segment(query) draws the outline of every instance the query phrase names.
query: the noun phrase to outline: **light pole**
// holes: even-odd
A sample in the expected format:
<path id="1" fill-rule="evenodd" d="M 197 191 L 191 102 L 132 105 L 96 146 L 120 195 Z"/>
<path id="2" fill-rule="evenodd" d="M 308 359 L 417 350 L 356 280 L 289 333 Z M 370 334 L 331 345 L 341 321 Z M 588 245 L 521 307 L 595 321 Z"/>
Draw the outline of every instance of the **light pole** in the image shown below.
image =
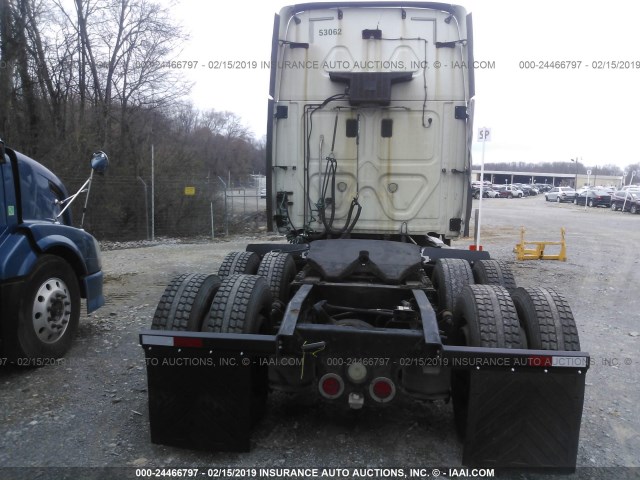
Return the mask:
<path id="1" fill-rule="evenodd" d="M 146 239 L 149 240 L 149 220 L 148 199 L 148 194 L 147 185 L 145 181 L 139 176 L 137 176 L 137 179 L 143 184 L 144 188 L 145 205 L 146 231 Z"/>
<path id="2" fill-rule="evenodd" d="M 225 230 L 225 234 L 228 238 L 229 233 L 228 229 L 229 219 L 228 221 L 227 202 L 227 192 L 228 186 L 226 182 L 219 176 L 218 177 L 219 179 L 222 183 L 224 187 L 224 212 Z M 229 182 L 230 184 L 230 179 Z"/>
<path id="3" fill-rule="evenodd" d="M 154 145 L 152 142 L 151 147 L 151 240 L 155 242 L 155 174 L 154 167 L 155 169 L 154 162 Z"/>
<path id="4" fill-rule="evenodd" d="M 577 159 L 571 159 L 571 162 L 575 162 L 576 167 L 575 172 L 574 190 L 577 190 L 577 185 L 578 167 L 578 157 L 575 158 Z"/>

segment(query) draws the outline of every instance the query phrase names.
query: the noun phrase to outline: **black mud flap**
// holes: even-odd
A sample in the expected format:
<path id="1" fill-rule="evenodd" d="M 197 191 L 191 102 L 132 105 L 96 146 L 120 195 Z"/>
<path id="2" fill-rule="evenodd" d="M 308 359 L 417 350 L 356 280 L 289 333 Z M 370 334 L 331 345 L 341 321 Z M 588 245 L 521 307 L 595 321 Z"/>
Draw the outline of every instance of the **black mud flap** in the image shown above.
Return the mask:
<path id="1" fill-rule="evenodd" d="M 245 366 L 243 362 L 253 361 L 248 357 L 237 354 L 230 354 L 223 357 L 196 350 L 189 351 L 186 355 L 172 348 L 155 347 L 145 350 L 147 369 L 151 439 L 153 443 L 210 451 L 249 451 L 252 419 L 257 413 L 252 411 L 252 378 L 256 370 Z"/>
<path id="2" fill-rule="evenodd" d="M 469 466 L 494 467 L 498 469 L 542 469 L 568 473 L 575 470 L 585 387 L 585 372 L 531 371 L 520 370 L 516 373 L 492 370 L 476 371 L 471 370 L 467 431 L 464 443 L 463 464 Z"/>

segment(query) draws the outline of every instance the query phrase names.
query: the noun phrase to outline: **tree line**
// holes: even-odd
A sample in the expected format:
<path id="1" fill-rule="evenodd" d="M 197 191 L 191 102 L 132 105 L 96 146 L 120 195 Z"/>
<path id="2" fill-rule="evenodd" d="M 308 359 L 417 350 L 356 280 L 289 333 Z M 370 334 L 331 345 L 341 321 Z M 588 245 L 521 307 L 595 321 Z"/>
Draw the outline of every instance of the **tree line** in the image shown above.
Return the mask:
<path id="1" fill-rule="evenodd" d="M 203 112 L 185 100 L 192 86 L 181 77 L 178 70 L 166 68 L 188 36 L 172 18 L 167 8 L 152 0 L 0 0 L 0 137 L 10 146 L 34 158 L 50 168 L 66 182 L 72 184 L 88 171 L 88 160 L 92 152 L 103 149 L 110 157 L 110 165 L 106 179 L 130 179 L 133 185 L 138 178 L 149 181 L 151 144 L 156 148 L 156 177 L 189 180 L 250 173 L 264 173 L 264 142 L 254 139 L 248 129 L 235 113 L 212 110 Z M 131 203 L 131 193 L 123 189 L 111 188 L 100 193 L 102 214 L 122 219 L 115 228 L 119 233 L 137 227 L 126 224 L 140 207 Z M 169 211 L 184 201 L 182 189 L 163 191 L 157 208 Z"/>

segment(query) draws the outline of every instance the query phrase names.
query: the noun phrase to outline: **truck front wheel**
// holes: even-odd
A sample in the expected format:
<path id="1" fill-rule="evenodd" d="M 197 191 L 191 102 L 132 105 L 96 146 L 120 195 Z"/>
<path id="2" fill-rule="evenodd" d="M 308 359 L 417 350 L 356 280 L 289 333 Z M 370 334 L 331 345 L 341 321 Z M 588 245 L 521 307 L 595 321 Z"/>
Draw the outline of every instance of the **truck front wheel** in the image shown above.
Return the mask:
<path id="1" fill-rule="evenodd" d="M 78 327 L 80 312 L 80 291 L 76 276 L 70 265 L 61 258 L 51 255 L 45 255 L 38 259 L 32 272 L 23 286 L 22 295 L 14 300 L 18 302 L 18 321 L 14 346 L 15 357 L 26 360 L 32 360 L 46 358 L 61 358 L 68 350 Z"/>

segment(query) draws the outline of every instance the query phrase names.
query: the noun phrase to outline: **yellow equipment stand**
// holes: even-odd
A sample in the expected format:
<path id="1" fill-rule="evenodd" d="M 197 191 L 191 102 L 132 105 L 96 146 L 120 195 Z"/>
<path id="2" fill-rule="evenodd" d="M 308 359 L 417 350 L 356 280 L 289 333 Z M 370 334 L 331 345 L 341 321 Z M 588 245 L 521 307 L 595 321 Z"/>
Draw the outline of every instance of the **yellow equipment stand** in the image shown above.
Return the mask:
<path id="1" fill-rule="evenodd" d="M 524 236 L 525 232 L 525 228 L 521 227 L 520 243 L 515 246 L 514 251 L 516 254 L 516 259 L 520 261 L 523 260 L 553 260 L 566 261 L 565 227 L 561 228 L 561 240 L 557 242 L 525 241 Z M 560 253 L 556 255 L 549 254 L 545 255 L 544 250 L 547 245 L 560 245 Z M 535 248 L 531 249 L 526 248 L 527 245 L 535 245 Z"/>

